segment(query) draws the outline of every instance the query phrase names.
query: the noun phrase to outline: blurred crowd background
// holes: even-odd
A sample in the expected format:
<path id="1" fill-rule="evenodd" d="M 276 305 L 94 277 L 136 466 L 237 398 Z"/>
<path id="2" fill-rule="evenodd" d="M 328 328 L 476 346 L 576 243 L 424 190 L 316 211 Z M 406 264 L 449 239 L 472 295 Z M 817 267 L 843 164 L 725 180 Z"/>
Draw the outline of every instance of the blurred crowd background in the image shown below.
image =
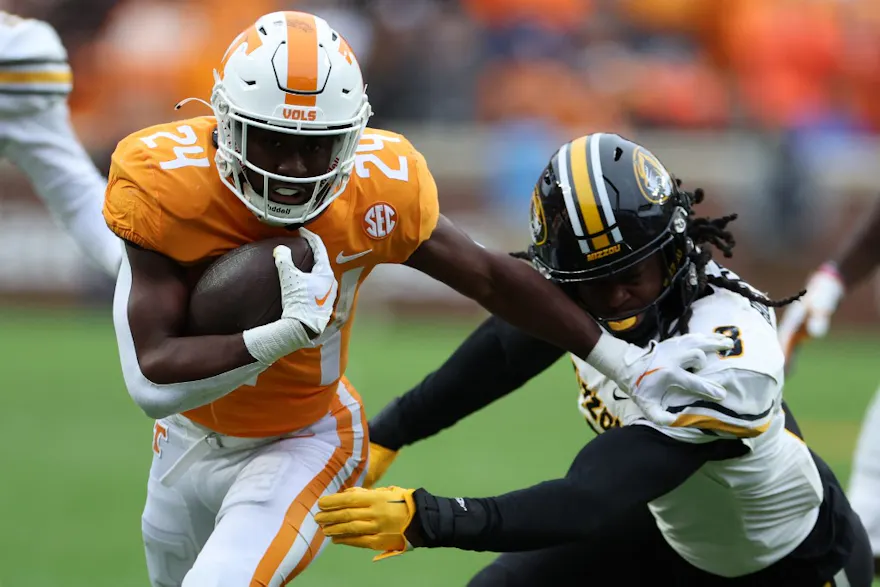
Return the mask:
<path id="1" fill-rule="evenodd" d="M 375 113 L 371 125 L 405 133 L 425 154 L 437 178 L 444 210 L 486 244 L 513 249 L 527 244 L 527 200 L 532 185 L 554 149 L 563 141 L 594 131 L 617 132 L 649 146 L 687 186 L 707 188 L 706 213 L 739 212 L 737 258 L 730 263 L 777 296 L 800 284 L 811 267 L 830 255 L 878 190 L 875 171 L 880 154 L 880 1 L 871 0 L 247 0 L 5 0 L 0 8 L 53 23 L 68 48 L 76 82 L 70 102 L 76 130 L 103 170 L 117 141 L 132 130 L 171 119 L 210 114 L 195 101 L 175 112 L 173 105 L 186 96 L 209 98 L 213 70 L 231 39 L 261 14 L 278 9 L 304 9 L 323 16 L 346 37 L 360 59 Z M 0 173 L 0 245 L 64 238 L 45 223 L 22 178 L 5 166 Z M 69 254 L 53 273 L 19 267 L 0 270 L 0 292 L 95 292 L 94 281 Z M 435 302 L 452 300 L 444 288 L 416 280 L 414 291 Z M 44 252 L 31 251 L 22 256 L 52 264 Z M 843 312 L 856 321 L 874 320 L 872 315 Z M 411 278 L 411 274 L 390 271 L 388 281 Z"/>
<path id="2" fill-rule="evenodd" d="M 833 254 L 880 192 L 880 0 L 0 0 L 0 9 L 54 24 L 68 50 L 75 81 L 70 103 L 74 127 L 99 168 L 106 172 L 115 144 L 128 133 L 154 124 L 211 113 L 196 101 L 174 110 L 181 98 L 210 96 L 214 70 L 232 39 L 262 14 L 278 9 L 303 9 L 323 16 L 348 39 L 364 70 L 375 126 L 403 133 L 423 152 L 437 181 L 442 211 L 484 245 L 512 252 L 529 244 L 528 209 L 531 190 L 554 150 L 565 141 L 590 132 L 616 132 L 647 146 L 690 188 L 703 187 L 708 195 L 696 211 L 709 217 L 737 212 L 735 257 L 723 262 L 777 299 L 799 291 L 812 270 Z M 88 263 L 62 229 L 58 229 L 20 171 L 0 159 L 0 389 L 3 393 L 0 439 L 3 446 L 0 517 L 13 532 L 0 533 L 1 586 L 132 587 L 147 584 L 139 524 L 152 450 L 152 424 L 125 394 L 108 306 L 114 285 Z M 402 486 L 424 486 L 443 495 L 492 495 L 560 476 L 588 435 L 575 403 L 571 364 L 564 359 L 526 389 L 425 443 L 404 451 L 385 480 Z M 405 267 L 378 267 L 362 289 L 347 374 L 364 397 L 368 417 L 439 365 L 470 331 L 480 309 L 454 292 Z M 848 295 L 833 320 L 830 339 L 807 345 L 787 377 L 786 394 L 810 443 L 845 481 L 864 410 L 877 384 L 880 331 L 876 288 L 868 285 Z M 417 585 L 421 587 L 464 585 L 493 555 L 455 551 L 416 553 L 374 566 L 360 549 L 331 548 L 295 583 L 300 587 Z"/>

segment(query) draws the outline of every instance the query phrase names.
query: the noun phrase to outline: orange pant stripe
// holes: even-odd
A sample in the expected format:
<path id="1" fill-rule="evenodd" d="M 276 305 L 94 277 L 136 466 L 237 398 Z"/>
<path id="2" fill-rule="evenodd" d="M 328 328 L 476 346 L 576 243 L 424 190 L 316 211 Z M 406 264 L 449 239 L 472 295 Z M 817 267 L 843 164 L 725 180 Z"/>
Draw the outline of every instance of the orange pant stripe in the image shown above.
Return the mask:
<path id="1" fill-rule="evenodd" d="M 360 476 L 366 466 L 369 447 L 369 442 L 366 433 L 368 426 L 365 411 L 361 409 L 361 427 L 365 432 L 365 436 L 361 448 L 360 461 L 351 474 L 346 480 L 340 489 L 340 491 L 352 486 Z M 315 553 L 317 553 L 324 538 L 323 533 L 319 530 L 312 539 L 310 543 L 308 552 L 299 562 L 290 575 L 288 575 L 282 585 L 286 585 L 309 565 L 313 559 Z M 344 378 L 342 382 L 348 392 L 362 404 L 356 391 L 348 383 Z"/>
<path id="2" fill-rule="evenodd" d="M 250 583 L 250 587 L 267 587 L 270 583 L 300 534 L 300 529 L 306 517 L 319 498 L 327 489 L 353 455 L 354 449 L 354 432 L 352 426 L 352 411 L 343 405 L 337 394 L 331 402 L 331 411 L 337 422 L 336 428 L 340 439 L 340 443 L 323 469 L 297 496 L 286 512 L 283 526 L 276 535 L 257 567 Z M 294 570 L 293 576 L 310 562 L 314 555 L 310 544 L 309 550 Z"/>

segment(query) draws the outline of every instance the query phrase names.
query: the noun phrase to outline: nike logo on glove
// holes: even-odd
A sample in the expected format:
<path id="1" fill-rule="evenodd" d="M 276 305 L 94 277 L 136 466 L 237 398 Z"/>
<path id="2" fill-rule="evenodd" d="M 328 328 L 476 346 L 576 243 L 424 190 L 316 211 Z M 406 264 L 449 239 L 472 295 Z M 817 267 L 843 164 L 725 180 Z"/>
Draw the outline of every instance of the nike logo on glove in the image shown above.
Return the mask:
<path id="1" fill-rule="evenodd" d="M 315 297 L 315 301 L 318 306 L 321 307 L 325 304 L 331 293 L 333 288 L 332 283 L 330 289 L 328 289 L 327 293 L 321 298 Z"/>
<path id="2" fill-rule="evenodd" d="M 644 378 L 656 372 L 662 370 L 659 368 L 654 368 L 656 369 L 652 369 L 645 372 L 640 376 L 636 382 L 636 387 L 638 387 L 641 383 Z"/>
<path id="3" fill-rule="evenodd" d="M 355 260 L 368 254 L 373 250 L 369 249 L 352 255 L 344 255 L 342 251 L 337 255 L 336 260 L 336 264 L 343 264 Z"/>
<path id="4" fill-rule="evenodd" d="M 613 390 L 612 392 L 612 396 L 614 400 L 619 401 L 624 401 L 629 399 L 631 399 L 623 395 L 619 396 L 617 390 Z"/>

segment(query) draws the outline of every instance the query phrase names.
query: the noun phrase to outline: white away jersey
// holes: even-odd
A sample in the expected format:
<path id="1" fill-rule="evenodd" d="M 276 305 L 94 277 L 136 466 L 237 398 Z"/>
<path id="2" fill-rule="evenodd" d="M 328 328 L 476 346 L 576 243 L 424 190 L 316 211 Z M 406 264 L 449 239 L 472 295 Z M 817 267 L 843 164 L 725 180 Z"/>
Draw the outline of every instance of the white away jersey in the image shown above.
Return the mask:
<path id="1" fill-rule="evenodd" d="M 12 162 L 28 176 L 38 194 L 59 224 L 65 228 L 85 253 L 111 276 L 115 276 L 121 262 L 122 244 L 107 227 L 101 213 L 106 182 L 77 138 L 71 125 L 66 99 L 72 85 L 72 76 L 67 61 L 67 54 L 55 30 L 45 22 L 17 17 L 0 11 L 0 156 Z"/>
<path id="2" fill-rule="evenodd" d="M 713 286 L 714 293 L 694 302 L 689 332 L 721 332 L 735 339 L 735 348 L 715 356 L 700 374 L 724 386 L 728 393 L 724 402 L 698 401 L 677 405 L 673 398 L 671 410 L 679 416 L 671 427 L 652 425 L 618 387 L 579 358 L 573 357 L 580 388 L 579 407 L 591 427 L 598 433 L 623 425 L 648 425 L 677 440 L 696 443 L 711 442 L 719 438 L 738 438 L 752 450 L 742 457 L 708 463 L 679 487 L 648 505 L 665 539 L 681 556 L 700 569 L 724 577 L 737 577 L 765 568 L 794 550 L 813 528 L 824 496 L 818 472 L 805 443 L 785 429 L 782 399 L 784 357 L 777 341 L 774 312 L 735 293 Z M 738 279 L 736 275 L 711 263 L 707 273 Z"/>
<path id="3" fill-rule="evenodd" d="M 72 89 L 72 75 L 67 58 L 67 53 L 54 29 L 47 23 L 31 19 L 25 19 L 0 11 L 0 116 L 16 116 L 44 109 L 59 101 L 65 99 Z"/>

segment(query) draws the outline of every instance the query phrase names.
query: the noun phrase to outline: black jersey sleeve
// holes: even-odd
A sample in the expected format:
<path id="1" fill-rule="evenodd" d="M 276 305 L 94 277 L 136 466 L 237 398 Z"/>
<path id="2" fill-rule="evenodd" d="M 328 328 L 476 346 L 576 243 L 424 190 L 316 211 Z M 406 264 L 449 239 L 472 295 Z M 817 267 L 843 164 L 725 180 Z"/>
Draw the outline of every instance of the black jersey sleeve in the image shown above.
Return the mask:
<path id="1" fill-rule="evenodd" d="M 636 507 L 644 507 L 650 501 L 667 493 L 682 483 L 708 461 L 738 457 L 749 450 L 741 441 L 724 439 L 702 444 L 683 443 L 646 426 L 634 425 L 608 431 L 588 443 L 579 453 L 565 477 L 495 497 L 483 498 L 445 498 L 433 496 L 422 488 L 414 492 L 417 513 L 406 535 L 414 545 L 432 547 L 453 547 L 468 550 L 501 552 L 532 550 L 585 539 Z"/>
<path id="2" fill-rule="evenodd" d="M 515 390 L 546 369 L 562 356 L 564 351 L 544 341 L 531 336 L 494 316 L 483 322 L 441 366 L 405 394 L 393 400 L 369 422 L 371 442 L 395 450 L 435 434 L 494 401 Z"/>

